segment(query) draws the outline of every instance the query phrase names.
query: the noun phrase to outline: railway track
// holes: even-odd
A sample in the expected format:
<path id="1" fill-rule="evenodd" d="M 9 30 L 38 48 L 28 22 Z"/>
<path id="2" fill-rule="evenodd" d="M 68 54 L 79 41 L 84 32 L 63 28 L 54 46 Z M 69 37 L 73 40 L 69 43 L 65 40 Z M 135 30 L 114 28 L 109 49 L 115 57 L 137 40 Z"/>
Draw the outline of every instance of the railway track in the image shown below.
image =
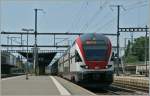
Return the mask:
<path id="1" fill-rule="evenodd" d="M 132 93 L 134 93 L 135 96 L 135 94 L 138 95 L 148 95 L 149 93 L 150 92 L 146 92 L 142 90 L 137 90 L 129 88 L 120 87 L 120 86 L 113 85 L 111 86 L 119 88 L 125 90 L 126 90 Z"/>
<path id="2" fill-rule="evenodd" d="M 130 89 L 119 87 L 120 86 L 111 85 L 111 86 L 103 88 L 104 87 L 100 88 L 95 88 L 89 89 L 89 88 L 87 89 L 93 92 L 98 95 L 147 95 L 149 94 L 141 91 L 139 91 Z"/>
<path id="3" fill-rule="evenodd" d="M 96 93 L 98 95 L 122 95 L 114 91 L 108 89 L 104 89 Z"/>
<path id="4" fill-rule="evenodd" d="M 118 85 L 113 83 L 114 84 L 112 84 L 108 87 L 99 87 L 89 88 L 82 86 L 84 85 L 76 84 L 94 93 L 98 95 L 148 95 L 148 91 L 145 91 L 141 90 L 134 88 L 136 89 L 131 88 Z M 77 84 L 75 83 L 71 81 L 72 83 Z M 66 79 L 66 80 L 70 81 L 67 79 Z"/>
<path id="5" fill-rule="evenodd" d="M 149 92 L 149 88 L 147 88 L 141 87 L 128 85 L 124 86 L 123 84 L 112 84 L 115 86 L 122 87 L 127 89 L 139 91 L 148 93 Z"/>

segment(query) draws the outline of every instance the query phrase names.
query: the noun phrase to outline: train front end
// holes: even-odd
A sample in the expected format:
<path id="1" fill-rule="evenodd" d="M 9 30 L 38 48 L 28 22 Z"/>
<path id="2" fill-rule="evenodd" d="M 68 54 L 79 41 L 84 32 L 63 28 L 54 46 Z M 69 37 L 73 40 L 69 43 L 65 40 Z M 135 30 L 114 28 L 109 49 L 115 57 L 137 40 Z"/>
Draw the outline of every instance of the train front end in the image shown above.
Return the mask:
<path id="1" fill-rule="evenodd" d="M 80 81 L 86 83 L 86 82 L 89 83 L 104 84 L 108 85 L 112 83 L 113 81 L 113 75 L 114 67 L 112 61 L 111 63 L 112 47 L 110 40 L 108 38 L 101 34 L 91 33 L 93 34 L 89 34 L 83 35 L 81 36 L 76 39 L 77 47 L 79 53 L 82 60 L 82 63 L 80 63 L 81 71 L 78 75 Z"/>

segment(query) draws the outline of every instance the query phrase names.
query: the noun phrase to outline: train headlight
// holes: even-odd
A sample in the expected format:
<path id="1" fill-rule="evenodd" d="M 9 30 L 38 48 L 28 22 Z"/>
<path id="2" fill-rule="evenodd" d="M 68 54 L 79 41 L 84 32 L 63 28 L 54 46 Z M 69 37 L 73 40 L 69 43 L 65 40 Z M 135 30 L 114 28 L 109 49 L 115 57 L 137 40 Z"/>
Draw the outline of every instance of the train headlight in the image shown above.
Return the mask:
<path id="1" fill-rule="evenodd" d="M 88 66 L 86 65 L 80 65 L 80 67 L 87 69 L 88 69 Z"/>
<path id="2" fill-rule="evenodd" d="M 108 67 L 109 66 L 104 67 L 107 69 Z"/>
<path id="3" fill-rule="evenodd" d="M 85 68 L 88 69 L 88 66 L 86 64 Z"/>
<path id="4" fill-rule="evenodd" d="M 108 68 L 112 67 L 112 65 L 108 65 L 104 68 Z"/>

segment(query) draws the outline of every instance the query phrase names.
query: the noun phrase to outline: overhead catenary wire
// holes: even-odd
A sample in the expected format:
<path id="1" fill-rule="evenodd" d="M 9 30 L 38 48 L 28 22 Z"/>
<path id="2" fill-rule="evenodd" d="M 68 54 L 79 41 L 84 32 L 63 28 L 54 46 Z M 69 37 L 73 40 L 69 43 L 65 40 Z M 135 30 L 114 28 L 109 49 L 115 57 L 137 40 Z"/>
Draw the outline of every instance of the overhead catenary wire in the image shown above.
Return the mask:
<path id="1" fill-rule="evenodd" d="M 88 30 L 90 28 L 90 26 L 93 22 L 96 19 L 94 17 L 97 17 L 99 13 L 98 13 L 99 11 L 101 12 L 102 10 L 100 11 L 100 9 L 103 9 L 103 8 L 99 8 L 99 10 L 95 12 L 95 14 L 91 17 L 91 19 L 89 20 L 84 24 L 84 26 L 81 26 L 80 32 L 82 32 Z M 77 29 L 77 25 L 79 25 L 79 22 L 81 22 L 81 17 L 82 17 L 82 15 L 80 15 L 81 10 L 82 9 L 85 2 L 84 2 L 80 9 L 79 12 L 77 12 L 77 14 L 75 15 L 75 17 L 78 17 L 78 19 L 76 20 L 76 19 L 74 19 L 76 22 L 73 27 L 73 23 L 69 29 L 69 31 L 71 28 L 74 27 L 74 29 Z M 146 1 L 139 1 L 132 4 L 129 4 L 128 6 L 131 6 L 136 4 L 141 4 L 142 2 L 146 2 Z M 87 8 L 88 7 L 88 1 L 86 1 L 86 6 L 84 8 Z M 105 1 L 104 4 L 102 5 L 102 7 L 105 5 L 106 6 L 105 4 L 107 4 L 108 2 Z M 109 16 L 107 14 L 110 14 L 108 13 L 106 14 L 103 18 L 105 18 L 106 16 Z M 93 27 L 96 27 L 99 23 L 94 24 L 97 25 Z M 135 8 L 131 8 L 131 10 Z M 129 9 L 126 9 L 129 10 Z M 110 3 L 110 2 L 109 2 Z M 77 16 L 76 15 L 77 15 Z M 101 19 L 102 20 L 102 19 Z M 111 20 L 112 21 L 112 20 Z M 76 27 L 76 28 L 75 28 Z"/>
<path id="2" fill-rule="evenodd" d="M 83 21 L 83 18 L 84 20 L 86 16 L 87 17 L 85 14 L 83 15 L 82 16 L 79 21 L 80 22 L 76 23 L 79 27 L 77 29 L 79 33 L 80 31 L 80 29 L 82 25 Z M 87 2 L 85 8 L 85 10 L 90 10 L 88 9 L 89 3 L 89 2 Z"/>
<path id="3" fill-rule="evenodd" d="M 81 12 L 81 10 L 83 7 L 85 2 L 82 2 L 82 3 L 79 9 L 75 15 L 74 15 L 71 26 L 68 28 L 67 32 L 71 32 L 70 31 L 73 27 L 74 26 L 74 22 L 75 22 L 77 18 L 80 18 L 78 17 Z"/>
<path id="4" fill-rule="evenodd" d="M 97 32 L 102 29 L 109 26 L 106 25 L 113 23 L 112 22 L 117 18 L 113 18 L 107 22 L 94 31 L 95 32 Z"/>
<path id="5" fill-rule="evenodd" d="M 89 20 L 81 27 L 80 32 L 88 30 L 88 28 L 93 22 L 96 18 L 102 11 L 107 4 L 108 4 L 108 0 L 107 0 L 100 6 L 99 7 L 99 8 Z"/>
<path id="6" fill-rule="evenodd" d="M 81 6 L 74 17 L 73 21 L 67 32 L 70 32 L 72 28 L 72 32 L 76 30 L 73 30 L 76 28 L 77 30 L 77 25 L 78 25 L 81 19 L 82 15 L 81 13 L 83 8 L 86 8 L 88 4 L 88 0 L 85 1 L 87 2 L 84 1 L 81 5 Z"/>
<path id="7" fill-rule="evenodd" d="M 120 15 L 125 15 L 130 11 L 136 8 L 147 6 L 147 4 L 143 4 L 142 2 L 142 5 L 137 5 L 139 6 L 133 7 L 132 6 L 125 9 L 127 10 L 122 14 L 122 11 Z M 115 20 L 117 19 L 114 17 L 113 18 L 105 23 L 94 31 L 95 32 L 96 32 L 106 27 L 106 25 L 114 21 Z M 137 3 L 133 3 L 136 4 L 141 4 L 139 2 L 135 2 Z M 132 3 L 132 5 L 133 5 L 133 4 Z"/>
<path id="8" fill-rule="evenodd" d="M 87 23 L 83 26 L 82 27 L 80 30 L 81 33 L 82 31 L 87 29 L 88 27 L 92 22 L 93 20 L 94 22 L 94 20 L 97 16 L 99 13 L 99 11 L 100 13 L 102 9 L 100 8 L 92 17 Z"/>
<path id="9" fill-rule="evenodd" d="M 146 1 L 142 0 L 138 0 L 138 1 L 133 3 L 129 2 L 129 3 L 123 6 L 127 7 L 131 7 L 130 6 L 132 7 L 136 7 L 134 6 L 140 5 L 144 3 L 147 3 L 149 1 L 145 0 Z"/>
<path id="10" fill-rule="evenodd" d="M 90 27 L 86 30 L 96 28 L 100 23 L 102 19 L 103 21 L 103 19 L 108 17 L 110 13 L 108 13 L 101 18 L 100 19 L 99 21 L 91 26 L 88 26 Z"/>

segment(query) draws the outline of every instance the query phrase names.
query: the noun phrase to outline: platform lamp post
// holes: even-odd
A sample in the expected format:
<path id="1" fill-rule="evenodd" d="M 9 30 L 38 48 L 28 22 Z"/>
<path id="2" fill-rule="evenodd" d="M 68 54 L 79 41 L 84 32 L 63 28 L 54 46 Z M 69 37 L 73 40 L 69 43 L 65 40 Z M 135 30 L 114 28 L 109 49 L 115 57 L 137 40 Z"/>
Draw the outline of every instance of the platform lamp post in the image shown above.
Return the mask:
<path id="1" fill-rule="evenodd" d="M 10 41 L 11 43 L 11 50 L 13 50 L 12 45 L 13 45 L 13 41 L 18 38 L 19 38 L 21 37 L 15 37 L 13 36 L 6 38 L 12 40 Z M 9 41 L 8 42 L 9 44 Z"/>
<path id="2" fill-rule="evenodd" d="M 28 29 L 22 28 L 22 31 L 26 31 L 27 33 L 27 65 L 26 69 L 27 67 L 26 72 L 26 79 L 28 79 L 29 68 L 28 65 L 28 35 L 29 31 L 35 31 L 32 29 Z"/>

